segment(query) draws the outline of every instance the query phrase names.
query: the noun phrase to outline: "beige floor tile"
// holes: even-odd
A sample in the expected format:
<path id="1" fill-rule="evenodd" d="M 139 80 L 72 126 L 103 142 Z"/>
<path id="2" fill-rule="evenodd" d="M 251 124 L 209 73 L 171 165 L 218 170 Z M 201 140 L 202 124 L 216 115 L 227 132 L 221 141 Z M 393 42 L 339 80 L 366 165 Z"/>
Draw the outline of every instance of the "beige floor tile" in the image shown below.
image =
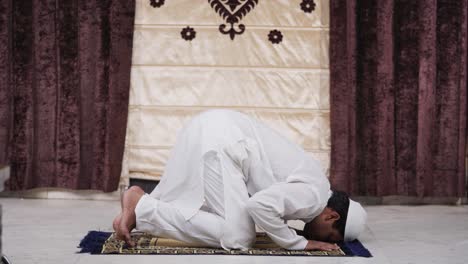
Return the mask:
<path id="1" fill-rule="evenodd" d="M 360 239 L 373 254 L 374 258 L 346 257 L 276 257 L 254 256 L 129 256 L 110 255 L 102 256 L 84 254 L 76 254 L 80 239 L 90 230 L 99 230 L 110 231 L 112 219 L 120 210 L 118 201 L 60 200 L 1 198 L 0 202 L 3 207 L 3 253 L 7 255 L 13 263 L 84 263 L 189 263 L 193 264 L 210 263 L 221 263 L 225 264 L 238 263 L 272 264 L 289 263 L 443 263 L 468 263 L 468 206 L 440 206 L 374 206 L 366 207 L 369 214 L 368 227 Z"/>

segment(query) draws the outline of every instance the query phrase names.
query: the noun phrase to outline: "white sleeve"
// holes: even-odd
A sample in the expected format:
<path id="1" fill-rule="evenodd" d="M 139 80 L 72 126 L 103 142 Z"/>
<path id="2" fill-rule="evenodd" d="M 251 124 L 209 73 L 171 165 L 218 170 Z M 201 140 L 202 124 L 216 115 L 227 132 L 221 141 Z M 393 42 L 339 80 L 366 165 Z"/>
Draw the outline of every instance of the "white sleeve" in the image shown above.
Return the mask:
<path id="1" fill-rule="evenodd" d="M 317 214 L 317 211 L 321 208 L 319 199 L 314 187 L 309 184 L 296 182 L 284 182 L 277 183 L 257 193 L 248 200 L 247 209 L 256 224 L 264 230 L 275 243 L 284 248 L 292 250 L 302 250 L 306 247 L 308 240 L 301 236 L 297 235 L 295 231 L 288 226 L 285 220 L 285 216 L 292 216 L 296 219 L 305 218 L 313 214 Z"/>

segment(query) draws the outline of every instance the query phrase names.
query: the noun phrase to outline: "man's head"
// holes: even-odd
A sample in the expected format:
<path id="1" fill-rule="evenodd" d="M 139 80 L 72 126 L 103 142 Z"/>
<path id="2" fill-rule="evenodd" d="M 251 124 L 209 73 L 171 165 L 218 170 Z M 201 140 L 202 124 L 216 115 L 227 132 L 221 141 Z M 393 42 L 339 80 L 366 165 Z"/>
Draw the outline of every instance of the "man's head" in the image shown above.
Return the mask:
<path id="1" fill-rule="evenodd" d="M 360 204 L 350 199 L 346 193 L 339 191 L 334 191 L 328 201 L 326 208 L 316 217 L 310 222 L 305 225 L 304 229 L 304 233 L 307 239 L 333 242 L 354 240 L 363 230 L 366 220 L 366 213 Z"/>

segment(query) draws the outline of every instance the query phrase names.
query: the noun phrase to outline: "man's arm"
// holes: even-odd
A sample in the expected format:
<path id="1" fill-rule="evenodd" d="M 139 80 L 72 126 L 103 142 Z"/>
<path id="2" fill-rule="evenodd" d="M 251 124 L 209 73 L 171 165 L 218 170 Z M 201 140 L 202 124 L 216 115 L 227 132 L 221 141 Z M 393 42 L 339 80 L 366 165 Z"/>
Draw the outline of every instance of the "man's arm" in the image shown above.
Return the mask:
<path id="1" fill-rule="evenodd" d="M 308 240 L 308 242 L 305 248 L 305 250 L 326 250 L 326 251 L 338 249 L 339 248 L 336 244 L 328 243 L 320 241 L 312 240 Z M 307 240 L 307 237 L 304 231 L 293 228 L 292 228 L 296 233 L 297 234 L 306 238 Z"/>
<path id="2" fill-rule="evenodd" d="M 315 189 L 308 184 L 299 182 L 291 183 L 284 182 L 275 184 L 266 189 L 259 192 L 250 198 L 247 204 L 247 208 L 255 223 L 265 231 L 275 243 L 284 248 L 292 250 L 319 249 L 320 243 L 310 242 L 304 237 L 297 234 L 294 229 L 290 228 L 284 219 L 285 216 L 294 216 L 298 218 L 306 218 L 315 211 L 324 209 L 319 205 L 325 201 L 320 201 Z M 333 245 L 328 243 L 324 244 Z"/>
<path id="3" fill-rule="evenodd" d="M 294 250 L 303 250 L 306 246 L 308 242 L 304 237 L 297 235 L 295 231 L 288 226 L 283 218 L 287 213 L 292 214 L 296 207 L 288 196 L 290 196 L 296 192 L 304 192 L 305 190 L 302 183 L 279 183 L 273 185 L 266 189 L 256 193 L 255 195 L 251 197 L 247 203 L 247 209 L 256 224 L 264 230 L 275 243 L 284 248 Z"/>

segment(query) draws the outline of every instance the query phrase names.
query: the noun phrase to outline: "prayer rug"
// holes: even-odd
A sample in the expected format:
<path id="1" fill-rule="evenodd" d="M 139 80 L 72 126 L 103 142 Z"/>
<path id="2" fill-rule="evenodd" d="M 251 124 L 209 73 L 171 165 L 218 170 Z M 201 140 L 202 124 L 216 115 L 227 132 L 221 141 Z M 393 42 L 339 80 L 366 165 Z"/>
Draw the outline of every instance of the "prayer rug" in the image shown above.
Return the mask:
<path id="1" fill-rule="evenodd" d="M 132 232 L 131 237 L 137 243 L 134 248 L 129 247 L 122 241 L 115 239 L 115 233 L 110 232 L 90 231 L 81 242 L 79 246 L 82 250 L 78 253 L 105 254 L 153 254 L 176 255 L 257 255 L 280 256 L 356 256 L 371 257 L 370 252 L 357 240 L 350 242 L 339 243 L 340 249 L 331 251 L 316 251 L 288 250 L 281 248 L 277 245 L 264 233 L 257 233 L 257 239 L 254 247 L 248 250 L 225 250 L 221 248 L 209 248 L 205 246 L 190 244 L 176 240 L 156 237 L 145 233 L 137 232 Z"/>

